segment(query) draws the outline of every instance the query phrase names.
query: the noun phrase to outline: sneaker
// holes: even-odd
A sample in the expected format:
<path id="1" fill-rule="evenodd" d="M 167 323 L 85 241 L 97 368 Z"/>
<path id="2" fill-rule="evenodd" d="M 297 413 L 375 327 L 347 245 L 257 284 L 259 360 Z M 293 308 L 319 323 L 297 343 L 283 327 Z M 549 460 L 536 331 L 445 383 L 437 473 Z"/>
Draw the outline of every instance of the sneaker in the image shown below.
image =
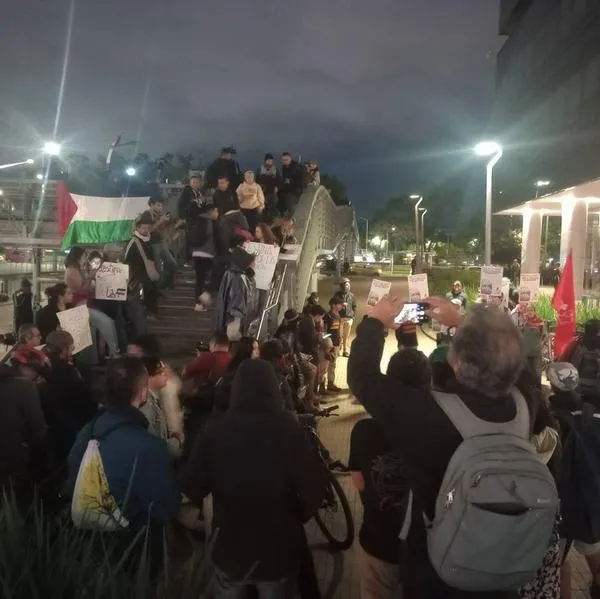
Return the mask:
<path id="1" fill-rule="evenodd" d="M 204 305 L 200 303 L 196 303 L 194 309 L 194 311 L 199 312 L 205 312 L 207 309 Z"/>
<path id="2" fill-rule="evenodd" d="M 335 460 L 331 462 L 330 462 L 328 466 L 329 470 L 332 472 L 340 474 L 348 474 L 350 471 L 348 467 L 339 460 Z"/>
<path id="3" fill-rule="evenodd" d="M 212 304 L 212 299 L 209 293 L 208 292 L 204 292 L 198 297 L 198 302 L 207 308 Z"/>
<path id="4" fill-rule="evenodd" d="M 324 386 L 326 385 L 320 385 L 318 390 L 318 394 L 322 396 L 326 396 L 330 395 L 330 391 Z"/>
<path id="5" fill-rule="evenodd" d="M 327 388 L 327 390 L 331 393 L 339 393 L 344 391 L 344 390 L 334 384 L 329 384 Z"/>

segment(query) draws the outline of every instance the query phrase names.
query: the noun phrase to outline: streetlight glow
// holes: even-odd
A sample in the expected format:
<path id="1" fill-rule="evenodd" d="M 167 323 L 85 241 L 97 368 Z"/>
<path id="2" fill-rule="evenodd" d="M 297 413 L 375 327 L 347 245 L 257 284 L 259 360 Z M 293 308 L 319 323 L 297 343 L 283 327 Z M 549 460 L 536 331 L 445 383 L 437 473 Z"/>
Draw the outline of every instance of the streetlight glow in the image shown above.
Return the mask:
<path id="1" fill-rule="evenodd" d="M 41 181 L 42 179 L 43 181 L 44 175 L 42 173 L 38 173 L 37 175 L 36 173 L 36 179 Z"/>
<path id="2" fill-rule="evenodd" d="M 53 141 L 49 141 L 44 143 L 43 150 L 44 154 L 51 156 L 58 156 L 61 151 L 61 145 L 58 143 Z"/>
<path id="3" fill-rule="evenodd" d="M 535 184 L 536 187 L 540 188 L 549 186 L 551 182 L 548 180 L 538 180 Z"/>
<path id="4" fill-rule="evenodd" d="M 378 236 L 373 237 L 371 241 L 371 244 L 376 247 L 381 247 L 383 241 L 381 237 L 377 235 Z"/>
<path id="5" fill-rule="evenodd" d="M 34 160 L 32 159 L 28 159 L 27 158 L 26 163 L 30 165 L 33 164 L 34 164 Z"/>
<path id="6" fill-rule="evenodd" d="M 492 141 L 484 141 L 477 144 L 474 149 L 475 153 L 479 156 L 485 157 L 494 155 L 502 152 L 502 148 L 498 142 Z"/>
<path id="7" fill-rule="evenodd" d="M 412 194 L 411 196 L 410 194 L 410 199 L 415 200 L 420 199 L 421 197 L 420 195 L 416 194 Z"/>
<path id="8" fill-rule="evenodd" d="M 136 169 L 133 167 L 128 167 L 125 172 L 127 176 L 132 177 L 136 175 Z"/>

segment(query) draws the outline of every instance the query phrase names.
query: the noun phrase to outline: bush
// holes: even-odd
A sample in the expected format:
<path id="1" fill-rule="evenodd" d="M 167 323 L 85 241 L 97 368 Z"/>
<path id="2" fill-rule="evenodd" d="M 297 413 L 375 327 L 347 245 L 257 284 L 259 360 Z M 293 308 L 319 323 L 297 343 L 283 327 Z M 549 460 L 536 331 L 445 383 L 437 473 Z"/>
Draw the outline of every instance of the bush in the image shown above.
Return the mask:
<path id="1" fill-rule="evenodd" d="M 557 316 L 551 304 L 552 298 L 547 295 L 540 295 L 533 305 L 539 317 L 548 322 L 551 328 L 556 327 Z M 587 321 L 594 319 L 600 319 L 600 307 L 581 302 L 577 302 L 576 307 L 576 323 L 578 328 L 582 328 Z"/>
<path id="2" fill-rule="evenodd" d="M 2 599 L 154 599 L 166 597 L 178 597 L 182 599 L 202 599 L 200 576 L 205 574 L 202 563 L 188 564 L 185 574 L 172 564 L 166 563 L 164 580 L 159 584 L 161 590 L 157 593 L 156 584 L 151 581 L 148 562 L 142 550 L 138 559 L 132 559 L 133 547 L 129 547 L 115 558 L 115 548 L 118 540 L 114 533 L 98 533 L 74 529 L 67 514 L 57 516 L 46 512 L 41 502 L 35 500 L 29 510 L 19 510 L 14 498 L 5 496 L 0 507 L 0 580 Z M 205 565 L 207 561 L 199 558 Z"/>
<path id="3" fill-rule="evenodd" d="M 465 293 L 466 293 L 470 302 L 474 301 L 479 297 L 480 277 L 480 269 L 444 268 L 434 268 L 428 270 L 429 291 L 431 295 L 445 296 L 452 288 L 452 284 L 457 280 L 461 281 Z"/>

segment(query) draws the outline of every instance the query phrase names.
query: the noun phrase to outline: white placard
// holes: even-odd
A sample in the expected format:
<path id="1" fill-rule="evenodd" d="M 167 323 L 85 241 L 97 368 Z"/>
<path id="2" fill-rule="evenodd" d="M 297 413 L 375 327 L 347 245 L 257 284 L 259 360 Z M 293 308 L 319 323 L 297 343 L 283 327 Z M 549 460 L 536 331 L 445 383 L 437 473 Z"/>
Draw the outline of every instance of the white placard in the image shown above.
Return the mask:
<path id="1" fill-rule="evenodd" d="M 280 247 L 254 242 L 247 242 L 243 245 L 246 251 L 256 256 L 255 275 L 255 280 L 257 289 L 266 290 L 270 289 L 271 284 L 277 264 L 280 251 Z"/>
<path id="2" fill-rule="evenodd" d="M 285 252 L 281 251 L 279 258 L 281 260 L 297 261 L 299 257 L 302 245 L 298 244 L 285 244 L 284 247 Z"/>
<path id="3" fill-rule="evenodd" d="M 367 301 L 368 306 L 374 306 L 385 296 L 389 295 L 391 287 L 391 282 L 384 281 L 376 279 L 373 279 L 371 285 Z"/>
<path id="4" fill-rule="evenodd" d="M 89 321 L 89 311 L 86 305 L 83 305 L 57 313 L 61 329 L 65 330 L 72 335 L 74 342 L 74 354 L 92 345 L 92 339 Z"/>
<path id="5" fill-rule="evenodd" d="M 481 296 L 495 296 L 500 297 L 502 293 L 503 281 L 502 283 L 503 275 L 503 267 L 499 266 L 484 266 L 481 268 L 480 287 L 480 292 Z"/>
<path id="6" fill-rule="evenodd" d="M 529 274 L 525 273 L 520 275 L 520 286 L 518 291 L 519 295 L 519 303 L 528 303 L 536 300 L 539 294 L 540 284 L 540 273 L 533 273 Z"/>
<path id="7" fill-rule="evenodd" d="M 510 282 L 508 283 L 504 283 L 502 289 L 502 305 L 505 309 L 509 309 L 510 291 Z"/>
<path id="8" fill-rule="evenodd" d="M 120 263 L 108 262 L 103 262 L 96 274 L 95 297 L 100 300 L 127 301 L 127 288 L 129 276 L 129 265 Z"/>
<path id="9" fill-rule="evenodd" d="M 408 277 L 409 299 L 410 302 L 420 302 L 429 297 L 428 278 L 427 272 L 422 274 L 410 275 Z"/>

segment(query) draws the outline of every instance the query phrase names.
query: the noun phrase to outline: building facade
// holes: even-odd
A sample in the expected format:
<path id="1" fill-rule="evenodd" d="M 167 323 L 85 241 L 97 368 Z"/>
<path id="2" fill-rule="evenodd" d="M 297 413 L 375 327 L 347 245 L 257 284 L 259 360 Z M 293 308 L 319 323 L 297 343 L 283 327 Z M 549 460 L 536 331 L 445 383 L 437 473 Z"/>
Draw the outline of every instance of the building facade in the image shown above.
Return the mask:
<path id="1" fill-rule="evenodd" d="M 600 2 L 596 0 L 501 0 L 499 33 L 507 38 L 497 57 L 496 95 L 491 117 L 491 129 L 507 150 L 497 169 L 497 189 L 502 189 L 504 202 L 508 205 L 524 201 L 534 194 L 533 183 L 539 179 L 551 180 L 554 189 L 562 189 L 600 177 Z"/>

